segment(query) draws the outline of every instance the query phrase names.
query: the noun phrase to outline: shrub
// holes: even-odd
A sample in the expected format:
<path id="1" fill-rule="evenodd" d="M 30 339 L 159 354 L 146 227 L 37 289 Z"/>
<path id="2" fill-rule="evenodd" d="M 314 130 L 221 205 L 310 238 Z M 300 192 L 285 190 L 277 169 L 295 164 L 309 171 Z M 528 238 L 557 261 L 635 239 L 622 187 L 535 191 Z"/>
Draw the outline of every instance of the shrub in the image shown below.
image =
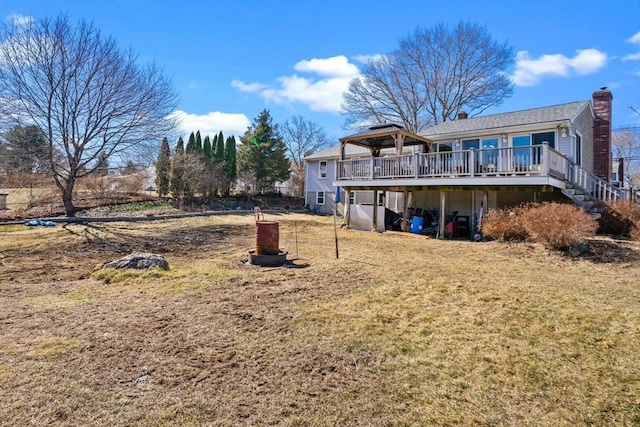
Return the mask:
<path id="1" fill-rule="evenodd" d="M 535 241 L 557 250 L 566 250 L 583 243 L 585 238 L 594 236 L 597 228 L 597 221 L 584 210 L 573 205 L 557 203 L 546 203 L 530 207 L 522 213 L 522 223 L 529 236 Z"/>
<path id="2" fill-rule="evenodd" d="M 623 200 L 616 201 L 607 203 L 599 221 L 599 225 L 598 232 L 605 234 L 615 234 L 625 236 L 629 236 L 635 240 L 640 240 L 640 204 Z"/>
<path id="3" fill-rule="evenodd" d="M 528 234 L 521 221 L 521 213 L 525 210 L 527 205 L 523 205 L 510 209 L 498 209 L 490 210 L 483 216 L 482 221 L 481 230 L 483 234 L 491 237 L 500 241 L 524 241 L 528 239 Z"/>

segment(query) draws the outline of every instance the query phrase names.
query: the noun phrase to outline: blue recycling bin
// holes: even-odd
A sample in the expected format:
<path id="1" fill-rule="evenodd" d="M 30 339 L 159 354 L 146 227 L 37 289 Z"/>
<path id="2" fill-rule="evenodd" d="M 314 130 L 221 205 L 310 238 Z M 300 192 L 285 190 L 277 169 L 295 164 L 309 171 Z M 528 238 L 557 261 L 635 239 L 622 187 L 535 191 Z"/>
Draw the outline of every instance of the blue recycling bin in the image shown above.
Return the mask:
<path id="1" fill-rule="evenodd" d="M 414 216 L 411 220 L 411 227 L 410 232 L 416 234 L 421 234 L 423 229 L 424 222 L 424 218 L 418 216 Z"/>

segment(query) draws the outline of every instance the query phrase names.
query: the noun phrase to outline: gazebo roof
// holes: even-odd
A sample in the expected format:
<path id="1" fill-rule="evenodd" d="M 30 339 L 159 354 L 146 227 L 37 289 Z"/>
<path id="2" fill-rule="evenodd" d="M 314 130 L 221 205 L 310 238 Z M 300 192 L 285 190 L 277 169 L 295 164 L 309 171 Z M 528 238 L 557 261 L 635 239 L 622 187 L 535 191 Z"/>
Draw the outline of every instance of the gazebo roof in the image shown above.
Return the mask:
<path id="1" fill-rule="evenodd" d="M 397 135 L 404 135 L 403 146 L 427 144 L 432 142 L 429 139 L 408 131 L 401 126 L 396 124 L 385 124 L 383 125 L 373 126 L 366 131 L 339 139 L 341 143 L 347 143 L 364 147 L 373 148 L 388 148 L 395 147 L 395 141 L 394 137 Z"/>

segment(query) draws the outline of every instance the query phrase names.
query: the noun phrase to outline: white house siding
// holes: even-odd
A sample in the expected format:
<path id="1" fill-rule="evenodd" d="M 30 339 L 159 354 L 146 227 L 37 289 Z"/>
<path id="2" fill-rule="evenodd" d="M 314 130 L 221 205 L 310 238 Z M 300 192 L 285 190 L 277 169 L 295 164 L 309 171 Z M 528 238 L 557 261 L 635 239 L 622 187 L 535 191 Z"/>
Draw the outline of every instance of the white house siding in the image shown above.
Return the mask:
<path id="1" fill-rule="evenodd" d="M 582 140 L 581 144 L 582 148 L 582 167 L 589 172 L 593 173 L 594 163 L 593 150 L 594 152 L 593 125 L 593 120 L 592 111 L 589 107 L 580 112 L 574 121 L 575 130 L 580 133 Z M 572 136 L 572 144 L 575 148 L 575 136 Z"/>
<path id="2" fill-rule="evenodd" d="M 561 132 L 556 132 L 557 138 L 556 150 L 565 155 L 571 159 L 575 160 L 574 149 L 572 141 L 572 136 L 568 134 L 564 137 L 562 136 Z"/>
<path id="3" fill-rule="evenodd" d="M 327 160 L 327 174 L 326 178 L 320 178 L 320 160 L 307 161 L 305 189 L 306 187 L 305 200 L 307 205 L 310 210 L 317 209 L 319 213 L 328 214 L 332 214 L 335 206 L 335 196 L 336 188 L 332 184 L 335 179 L 335 175 L 337 160 Z M 386 206 L 393 210 L 401 212 L 404 206 L 403 193 L 387 192 L 386 197 Z M 355 192 L 355 204 L 373 204 L 373 191 L 369 190 L 353 191 Z M 341 194 L 340 198 L 341 202 L 337 207 L 337 214 L 343 215 L 347 195 L 345 190 L 341 186 Z M 320 191 L 325 191 L 325 200 L 323 205 L 317 205 L 317 196 Z M 394 208 L 398 205 L 398 209 Z"/>
<path id="4" fill-rule="evenodd" d="M 334 201 L 335 195 L 335 188 L 332 184 L 335 178 L 336 160 L 326 160 L 327 164 L 327 170 L 326 177 L 320 178 L 320 161 L 313 161 L 307 162 L 305 182 L 305 194 L 307 207 L 312 210 L 317 208 L 319 212 L 327 214 L 332 213 L 335 205 Z M 324 205 L 317 205 L 317 196 L 320 191 L 325 192 Z"/>

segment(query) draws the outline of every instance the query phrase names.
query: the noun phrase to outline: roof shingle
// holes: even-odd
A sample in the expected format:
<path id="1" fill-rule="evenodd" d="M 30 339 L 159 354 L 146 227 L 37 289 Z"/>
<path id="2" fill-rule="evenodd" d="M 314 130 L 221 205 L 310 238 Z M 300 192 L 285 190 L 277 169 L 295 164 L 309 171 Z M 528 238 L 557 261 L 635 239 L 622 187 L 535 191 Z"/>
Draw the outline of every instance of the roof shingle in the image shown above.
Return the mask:
<path id="1" fill-rule="evenodd" d="M 485 130 L 516 126 L 531 125 L 572 119 L 584 108 L 590 104 L 590 101 L 580 101 L 564 104 L 518 111 L 445 122 L 432 127 L 426 130 L 422 135 L 428 137 L 435 135 L 441 135 Z"/>

